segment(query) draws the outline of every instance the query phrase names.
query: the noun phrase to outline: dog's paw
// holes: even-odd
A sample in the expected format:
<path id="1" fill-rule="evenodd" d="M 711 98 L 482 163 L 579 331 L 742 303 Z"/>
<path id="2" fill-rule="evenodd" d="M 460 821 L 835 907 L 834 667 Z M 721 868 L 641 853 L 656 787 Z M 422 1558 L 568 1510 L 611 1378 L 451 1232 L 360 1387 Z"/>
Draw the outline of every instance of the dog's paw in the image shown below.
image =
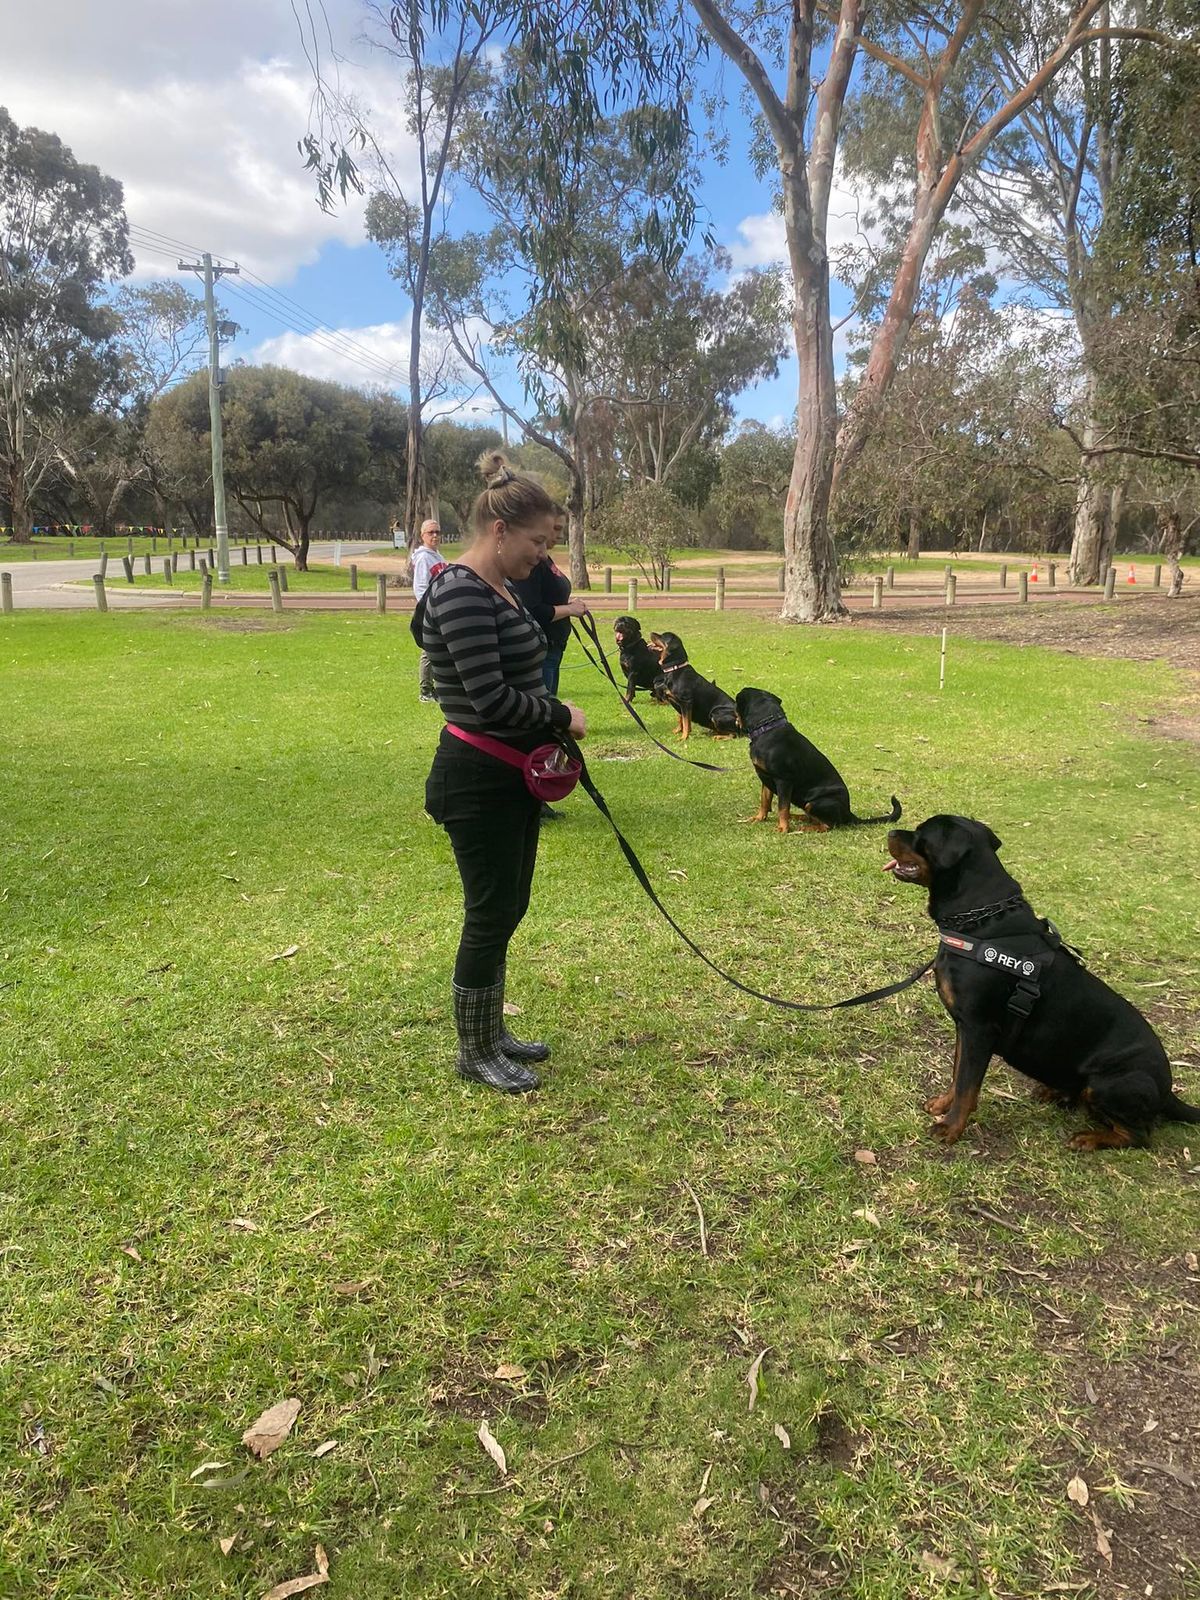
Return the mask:
<path id="1" fill-rule="evenodd" d="M 964 1124 L 960 1122 L 946 1118 L 940 1118 L 930 1126 L 930 1135 L 945 1145 L 952 1145 L 960 1139 L 964 1130 Z"/>
<path id="2" fill-rule="evenodd" d="M 924 1110 L 931 1115 L 937 1117 L 943 1116 L 949 1108 L 953 1099 L 953 1091 L 948 1091 L 942 1094 L 931 1097 L 924 1102 Z"/>

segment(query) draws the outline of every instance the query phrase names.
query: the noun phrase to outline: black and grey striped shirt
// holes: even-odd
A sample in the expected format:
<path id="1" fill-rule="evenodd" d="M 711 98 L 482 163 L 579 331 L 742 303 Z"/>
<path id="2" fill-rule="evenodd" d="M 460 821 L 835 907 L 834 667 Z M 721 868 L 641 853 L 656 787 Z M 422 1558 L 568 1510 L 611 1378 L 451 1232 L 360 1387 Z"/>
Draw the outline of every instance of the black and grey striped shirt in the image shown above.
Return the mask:
<path id="1" fill-rule="evenodd" d="M 469 731 L 511 738 L 536 730 L 567 729 L 571 720 L 567 706 L 549 696 L 541 674 L 547 638 L 522 605 L 508 605 L 490 585 L 467 566 L 451 564 L 431 581 L 426 598 L 421 641 L 431 660 L 437 697 L 447 721 Z"/>

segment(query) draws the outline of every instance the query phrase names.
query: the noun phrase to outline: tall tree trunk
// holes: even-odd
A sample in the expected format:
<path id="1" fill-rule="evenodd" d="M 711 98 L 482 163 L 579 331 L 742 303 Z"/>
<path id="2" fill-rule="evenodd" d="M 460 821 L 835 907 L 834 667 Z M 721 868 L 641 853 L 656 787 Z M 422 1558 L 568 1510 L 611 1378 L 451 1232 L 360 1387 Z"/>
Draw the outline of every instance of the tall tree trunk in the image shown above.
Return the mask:
<path id="1" fill-rule="evenodd" d="M 308 557 L 310 538 L 310 517 L 301 514 L 297 519 L 296 541 L 294 553 L 294 567 L 296 572 L 308 572 Z"/>
<path id="2" fill-rule="evenodd" d="M 910 507 L 908 520 L 907 559 L 914 561 L 919 559 L 921 552 L 921 528 L 919 516 L 915 507 Z"/>
<path id="3" fill-rule="evenodd" d="M 584 402 L 579 399 L 576 392 L 571 394 L 573 426 L 568 442 L 570 456 L 569 471 L 571 485 L 567 503 L 568 519 L 568 546 L 570 577 L 573 590 L 580 591 L 590 590 L 591 586 L 586 560 L 586 519 L 587 485 L 585 472 L 586 444 L 582 437 L 583 429 Z"/>
<path id="4" fill-rule="evenodd" d="M 1081 455 L 1068 568 L 1071 585 L 1079 586 L 1099 583 L 1103 571 L 1106 546 L 1109 542 L 1109 523 L 1111 508 L 1110 488 L 1097 480 L 1096 458 L 1085 454 Z M 1082 435 L 1084 452 L 1097 444 L 1101 430 L 1099 415 L 1099 379 L 1087 362 L 1087 324 L 1082 304 L 1075 313 L 1085 350 L 1085 416 Z"/>
<path id="5" fill-rule="evenodd" d="M 835 457 L 837 421 L 829 299 L 828 263 L 823 251 L 805 253 L 794 243 L 791 251 L 796 282 L 796 301 L 793 322 L 799 369 L 797 436 L 784 517 L 785 584 L 782 618 L 797 622 L 831 622 L 848 614 L 841 600 L 837 558 L 829 526 L 829 508 Z M 790 235 L 795 233 L 785 198 L 785 213 Z"/>
<path id="6" fill-rule="evenodd" d="M 10 459 L 8 476 L 9 482 L 9 495 L 12 524 L 12 542 L 16 544 L 32 544 L 32 512 L 28 501 L 24 461 L 18 455 Z"/>

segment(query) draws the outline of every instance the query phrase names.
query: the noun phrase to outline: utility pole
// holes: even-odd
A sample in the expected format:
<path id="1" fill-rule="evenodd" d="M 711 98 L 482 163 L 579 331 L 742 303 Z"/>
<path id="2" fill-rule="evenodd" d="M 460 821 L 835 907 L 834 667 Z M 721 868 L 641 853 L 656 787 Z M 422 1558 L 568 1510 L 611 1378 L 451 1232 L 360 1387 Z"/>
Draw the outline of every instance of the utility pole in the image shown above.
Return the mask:
<path id="1" fill-rule="evenodd" d="M 217 550 L 218 582 L 227 585 L 230 580 L 229 548 L 226 515 L 220 392 L 222 381 L 220 369 L 219 341 L 220 329 L 216 315 L 214 284 L 222 275 L 237 275 L 240 271 L 238 264 L 213 266 L 212 255 L 205 251 L 200 263 L 178 262 L 179 269 L 197 273 L 203 278 L 205 308 L 210 354 L 210 377 L 209 392 L 214 516 Z"/>

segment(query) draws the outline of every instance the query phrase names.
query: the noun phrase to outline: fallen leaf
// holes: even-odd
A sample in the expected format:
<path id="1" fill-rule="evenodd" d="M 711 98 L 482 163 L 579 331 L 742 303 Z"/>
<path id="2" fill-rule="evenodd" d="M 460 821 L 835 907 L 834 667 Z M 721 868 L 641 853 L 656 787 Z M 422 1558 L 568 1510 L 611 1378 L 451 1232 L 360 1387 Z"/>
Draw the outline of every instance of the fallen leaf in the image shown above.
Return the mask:
<path id="1" fill-rule="evenodd" d="M 787 1451 L 791 1446 L 790 1435 L 784 1426 L 778 1422 L 774 1424 L 773 1431 L 775 1436 L 780 1442 L 783 1448 Z"/>
<path id="2" fill-rule="evenodd" d="M 352 1280 L 342 1281 L 334 1284 L 334 1292 L 341 1296 L 355 1296 L 362 1293 L 372 1286 L 378 1280 L 373 1278 L 362 1280 Z"/>
<path id="3" fill-rule="evenodd" d="M 506 1000 L 503 1004 L 503 1015 L 518 1016 L 522 1014 L 522 1009 L 519 1005 Z"/>
<path id="4" fill-rule="evenodd" d="M 715 1497 L 703 1496 L 697 1500 L 692 1509 L 692 1516 L 694 1520 L 700 1521 L 706 1512 L 715 1501 Z"/>
<path id="5" fill-rule="evenodd" d="M 1154 1431 L 1159 1427 L 1158 1421 L 1151 1416 L 1143 1426 L 1142 1431 L 1143 1435 Z"/>
<path id="6" fill-rule="evenodd" d="M 125 1254 L 131 1259 L 139 1264 L 144 1261 L 136 1247 L 123 1245 L 119 1247 L 120 1252 Z"/>
<path id="7" fill-rule="evenodd" d="M 1067 1498 L 1081 1507 L 1087 1507 L 1089 1500 L 1089 1490 L 1087 1484 L 1080 1476 L 1076 1475 L 1069 1482 L 1067 1488 Z"/>
<path id="8" fill-rule="evenodd" d="M 1194 1272 L 1200 1269 L 1200 1259 L 1195 1252 L 1190 1251 L 1185 1253 L 1185 1263 L 1189 1271 Z"/>
<path id="9" fill-rule="evenodd" d="M 1096 1550 L 1110 1567 L 1112 1563 L 1111 1529 L 1105 1529 L 1097 1512 L 1093 1509 L 1091 1513 L 1096 1535 Z"/>
<path id="10" fill-rule="evenodd" d="M 231 1552 L 236 1542 L 236 1537 L 226 1537 L 218 1540 L 220 1550 L 223 1555 L 228 1556 Z"/>
<path id="11" fill-rule="evenodd" d="M 485 1450 L 497 1467 L 502 1476 L 507 1476 L 507 1464 L 505 1452 L 492 1433 L 486 1420 L 481 1422 L 476 1436 Z"/>
<path id="12" fill-rule="evenodd" d="M 526 1369 L 517 1364 L 500 1364 L 492 1375 L 495 1380 L 512 1382 L 524 1379 L 527 1375 Z"/>
<path id="13" fill-rule="evenodd" d="M 314 1587 L 328 1583 L 328 1560 L 322 1547 L 318 1545 L 315 1552 L 317 1564 L 317 1571 L 306 1576 L 286 1581 L 273 1587 L 263 1596 L 263 1600 L 287 1600 L 291 1596 L 302 1593 Z"/>
<path id="14" fill-rule="evenodd" d="M 919 1558 L 919 1564 L 922 1569 L 942 1578 L 951 1579 L 958 1575 L 958 1570 L 953 1560 L 940 1557 L 929 1551 L 921 1551 Z"/>
<path id="15" fill-rule="evenodd" d="M 229 1221 L 228 1226 L 247 1232 L 256 1233 L 260 1231 L 258 1225 L 250 1219 L 242 1217 L 235 1217 Z"/>
<path id="16" fill-rule="evenodd" d="M 877 1215 L 870 1207 L 856 1209 L 853 1213 L 854 1216 L 863 1220 L 872 1226 L 877 1227 L 881 1226 Z"/>
<path id="17" fill-rule="evenodd" d="M 868 1149 L 859 1149 L 854 1152 L 854 1159 L 857 1163 L 868 1166 L 872 1166 L 877 1164 L 877 1158 L 876 1153 Z"/>
<path id="18" fill-rule="evenodd" d="M 1189 1489 L 1194 1489 L 1198 1486 L 1196 1477 L 1189 1471 L 1172 1463 L 1146 1459 L 1138 1459 L 1137 1464 L 1148 1470 L 1159 1472 L 1168 1475 Z"/>
<path id="19" fill-rule="evenodd" d="M 203 1479 L 199 1482 L 198 1487 L 205 1490 L 214 1489 L 223 1489 L 236 1486 L 248 1478 L 252 1469 L 248 1465 L 239 1471 L 227 1477 Z"/>
<path id="20" fill-rule="evenodd" d="M 270 957 L 269 961 L 273 962 L 292 958 L 299 953 L 300 945 L 293 944 L 282 951 Z"/>
<path id="21" fill-rule="evenodd" d="M 311 1452 L 313 1459 L 320 1459 L 329 1453 L 338 1446 L 339 1442 L 337 1439 L 328 1439 Z"/>
<path id="22" fill-rule="evenodd" d="M 293 1397 L 278 1403 L 266 1411 L 242 1434 L 242 1442 L 260 1459 L 265 1459 L 279 1447 L 290 1433 L 301 1408 L 301 1401 Z"/>
<path id="23" fill-rule="evenodd" d="M 749 1391 L 749 1412 L 753 1412 L 758 1401 L 760 1389 L 760 1373 L 763 1361 L 771 1347 L 766 1347 L 759 1354 L 753 1362 L 746 1375 L 746 1381 Z"/>
<path id="24" fill-rule="evenodd" d="M 1085 1396 L 1089 1403 L 1096 1404 L 1098 1400 L 1098 1394 L 1090 1380 L 1085 1380 L 1084 1385 Z"/>
<path id="25" fill-rule="evenodd" d="M 189 1474 L 189 1479 L 194 1480 L 204 1474 L 214 1471 L 219 1471 L 228 1467 L 228 1463 L 216 1461 L 209 1461 L 201 1464 Z"/>

